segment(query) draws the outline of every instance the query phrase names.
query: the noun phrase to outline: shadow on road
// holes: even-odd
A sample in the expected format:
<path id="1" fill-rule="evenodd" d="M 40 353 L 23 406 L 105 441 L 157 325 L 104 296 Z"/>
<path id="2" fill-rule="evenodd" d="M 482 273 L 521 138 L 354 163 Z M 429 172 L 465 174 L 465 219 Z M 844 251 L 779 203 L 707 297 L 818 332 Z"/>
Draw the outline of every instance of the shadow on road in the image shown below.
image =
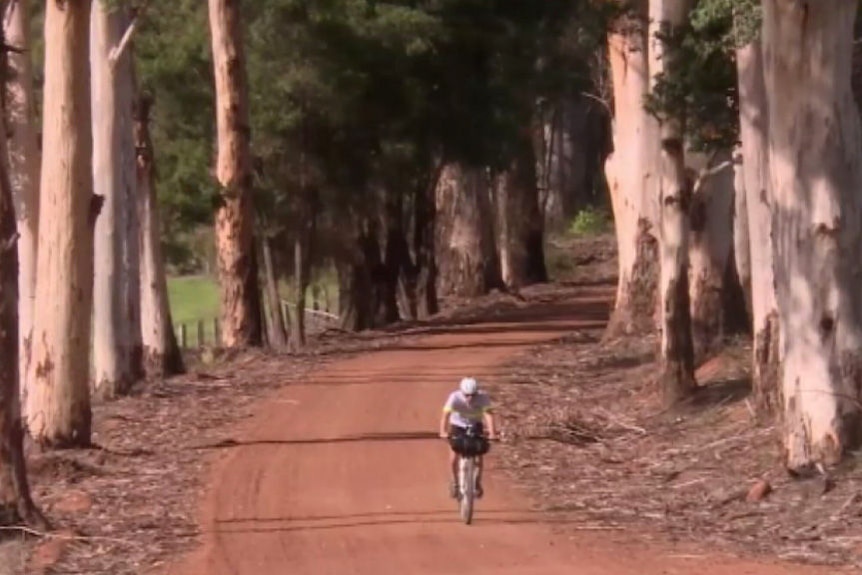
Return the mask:
<path id="1" fill-rule="evenodd" d="M 417 431 L 413 432 L 371 433 L 329 438 L 287 439 L 267 439 L 247 441 L 240 441 L 229 439 L 209 444 L 204 444 L 192 447 L 193 450 L 214 449 L 219 449 L 265 445 L 308 445 L 365 442 L 390 442 L 413 441 L 425 441 L 430 440 L 443 441 L 437 434 L 427 431 Z"/>
<path id="2" fill-rule="evenodd" d="M 362 529 L 372 527 L 382 527 L 417 524 L 445 524 L 461 522 L 454 505 L 449 509 L 409 511 L 373 512 L 355 514 L 275 518 L 259 517 L 216 520 L 216 534 L 226 534 L 284 533 L 289 532 L 346 529 Z M 579 521 L 572 518 L 550 516 L 538 510 L 522 509 L 485 509 L 478 507 L 473 524 L 500 525 L 541 524 L 573 524 Z"/>

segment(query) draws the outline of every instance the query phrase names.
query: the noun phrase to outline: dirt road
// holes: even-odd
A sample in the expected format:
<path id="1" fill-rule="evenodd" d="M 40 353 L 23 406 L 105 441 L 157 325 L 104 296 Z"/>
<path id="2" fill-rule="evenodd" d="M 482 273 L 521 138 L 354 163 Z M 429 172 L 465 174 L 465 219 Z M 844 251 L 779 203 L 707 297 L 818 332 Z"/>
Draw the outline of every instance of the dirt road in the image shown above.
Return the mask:
<path id="1" fill-rule="evenodd" d="M 572 330 L 601 325 L 605 298 L 594 295 L 528 315 L 545 320 L 467 325 L 424 337 L 420 344 L 368 354 L 333 365 L 304 384 L 288 386 L 237 433 L 237 442 L 215 467 L 203 511 L 204 544 L 201 549 L 166 571 L 172 575 L 333 575 L 448 574 L 462 571 L 482 575 L 617 575 L 684 574 L 717 575 L 827 573 L 816 569 L 748 563 L 669 548 L 659 549 L 627 544 L 623 536 L 581 531 L 568 519 L 537 514 L 493 469 L 493 455 L 484 498 L 478 503 L 474 525 L 468 527 L 459 522 L 454 501 L 446 495 L 446 447 L 434 434 L 443 400 L 462 375 L 474 375 L 483 380 L 492 380 L 506 358 L 534 344 Z"/>

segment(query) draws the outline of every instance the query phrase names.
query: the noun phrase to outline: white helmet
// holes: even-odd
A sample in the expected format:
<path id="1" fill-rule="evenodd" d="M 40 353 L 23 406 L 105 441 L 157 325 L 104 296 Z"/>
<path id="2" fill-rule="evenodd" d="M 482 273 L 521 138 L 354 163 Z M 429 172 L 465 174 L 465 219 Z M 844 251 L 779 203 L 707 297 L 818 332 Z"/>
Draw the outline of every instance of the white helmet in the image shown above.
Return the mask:
<path id="1" fill-rule="evenodd" d="M 461 380 L 460 385 L 460 389 L 463 394 L 467 395 L 471 395 L 476 393 L 478 389 L 478 383 L 474 378 L 470 377 L 466 377 Z"/>

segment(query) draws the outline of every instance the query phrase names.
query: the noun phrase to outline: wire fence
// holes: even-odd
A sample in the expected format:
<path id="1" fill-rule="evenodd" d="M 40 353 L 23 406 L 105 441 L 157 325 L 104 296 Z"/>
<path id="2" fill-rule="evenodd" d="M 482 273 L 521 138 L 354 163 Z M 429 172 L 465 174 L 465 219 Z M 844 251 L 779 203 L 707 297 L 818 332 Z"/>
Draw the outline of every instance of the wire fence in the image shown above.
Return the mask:
<path id="1" fill-rule="evenodd" d="M 221 327 L 219 317 L 210 317 L 175 324 L 175 332 L 181 349 L 197 349 L 210 346 L 215 347 L 220 346 Z M 310 306 L 305 307 L 304 313 L 306 335 L 313 335 L 338 326 L 340 317 L 336 314 L 329 311 L 329 302 L 325 300 L 321 310 L 321 302 L 313 298 Z M 297 307 L 296 303 L 282 299 L 280 303 L 282 307 L 282 317 L 291 319 L 291 323 L 295 321 Z"/>

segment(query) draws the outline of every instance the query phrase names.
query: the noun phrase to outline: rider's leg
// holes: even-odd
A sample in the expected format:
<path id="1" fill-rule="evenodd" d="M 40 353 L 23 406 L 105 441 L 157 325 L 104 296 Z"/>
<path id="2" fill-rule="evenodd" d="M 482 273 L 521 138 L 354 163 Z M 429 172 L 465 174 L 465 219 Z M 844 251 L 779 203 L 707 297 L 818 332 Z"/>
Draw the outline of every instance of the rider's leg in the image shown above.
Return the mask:
<path id="1" fill-rule="evenodd" d="M 482 480 L 483 463 L 484 457 L 480 455 L 477 459 L 477 465 L 476 488 L 476 493 L 477 497 L 481 497 L 483 493 Z"/>
<path id="2" fill-rule="evenodd" d="M 458 462 L 458 454 L 454 451 L 450 451 L 450 464 L 452 475 L 453 480 L 457 482 L 458 477 L 459 473 Z"/>
<path id="3" fill-rule="evenodd" d="M 452 476 L 451 475 L 450 490 L 450 494 L 453 498 L 458 496 L 458 477 L 459 473 L 458 464 L 458 455 L 454 450 L 450 450 L 450 464 Z"/>

